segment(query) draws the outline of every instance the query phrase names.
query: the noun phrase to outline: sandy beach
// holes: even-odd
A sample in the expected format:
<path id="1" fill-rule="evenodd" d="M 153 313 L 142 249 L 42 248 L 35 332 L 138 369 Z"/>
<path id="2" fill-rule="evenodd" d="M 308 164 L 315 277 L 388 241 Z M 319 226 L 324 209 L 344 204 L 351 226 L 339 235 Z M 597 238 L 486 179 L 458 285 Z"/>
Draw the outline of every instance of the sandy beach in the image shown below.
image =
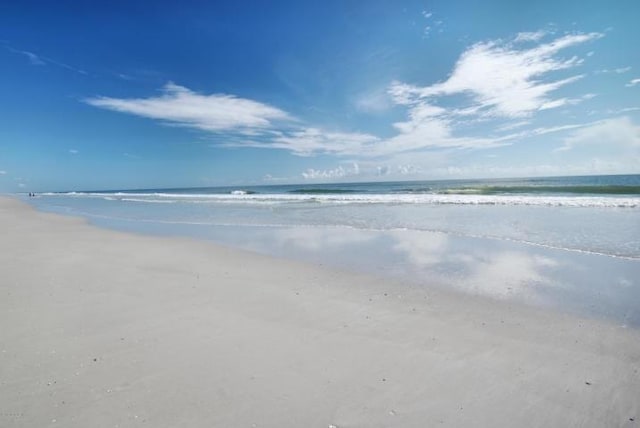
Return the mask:
<path id="1" fill-rule="evenodd" d="M 409 287 L 397 282 L 234 250 L 195 240 L 144 236 L 99 229 L 80 219 L 40 213 L 18 200 L 5 197 L 0 198 L 0 220 L 3 232 L 0 241 L 0 426 L 7 427 L 340 427 L 531 427 L 535 426 L 588 427 L 635 426 L 640 423 L 640 337 L 637 330 L 608 323 L 434 289 Z"/>

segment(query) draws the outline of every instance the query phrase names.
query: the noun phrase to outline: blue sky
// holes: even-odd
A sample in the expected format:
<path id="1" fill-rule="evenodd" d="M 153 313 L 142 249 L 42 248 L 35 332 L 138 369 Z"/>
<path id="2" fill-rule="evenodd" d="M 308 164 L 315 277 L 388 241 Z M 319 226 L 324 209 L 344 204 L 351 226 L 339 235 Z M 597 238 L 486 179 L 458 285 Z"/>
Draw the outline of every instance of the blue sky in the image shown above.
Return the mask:
<path id="1" fill-rule="evenodd" d="M 485 1 L 163 2 L 14 2 L 4 5 L 0 18 L 0 191 L 28 191 L 167 187 L 314 182 L 439 179 L 625 173 L 640 173 L 640 25 L 639 1 L 527 1 L 489 0 Z"/>

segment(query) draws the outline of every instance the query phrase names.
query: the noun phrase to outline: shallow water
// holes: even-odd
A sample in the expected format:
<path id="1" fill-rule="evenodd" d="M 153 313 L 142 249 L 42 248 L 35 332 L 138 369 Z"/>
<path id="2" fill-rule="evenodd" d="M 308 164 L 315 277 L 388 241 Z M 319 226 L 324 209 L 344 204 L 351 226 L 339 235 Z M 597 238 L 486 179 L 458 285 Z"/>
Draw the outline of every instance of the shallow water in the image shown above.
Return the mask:
<path id="1" fill-rule="evenodd" d="M 437 232 L 400 230 L 386 231 L 364 230 L 344 227 L 210 226 L 205 235 L 201 226 L 185 224 L 167 229 L 164 225 L 151 222 L 142 225 L 126 221 L 94 219 L 97 225 L 128 231 L 209 239 L 221 244 L 275 256 L 309 262 L 401 280 L 409 286 L 450 288 L 467 293 L 584 315 L 609 319 L 623 325 L 639 327 L 640 321 L 640 260 L 554 249 L 498 239 L 467 237 Z"/>
<path id="2" fill-rule="evenodd" d="M 443 287 L 499 299 L 611 319 L 624 325 L 640 326 L 640 199 L 633 193 L 640 176 L 619 176 L 613 178 L 529 179 L 524 187 L 522 182 L 446 182 L 337 185 L 323 185 L 328 188 L 290 186 L 248 189 L 215 188 L 96 193 L 47 194 L 27 199 L 40 210 L 83 216 L 100 226 L 136 232 L 194 237 L 267 254 L 396 278 L 414 286 Z M 512 190 L 498 194 L 465 194 L 469 188 L 489 189 L 495 193 L 498 187 Z M 555 190 L 563 184 L 566 195 Z M 632 193 L 621 195 L 621 188 Z"/>

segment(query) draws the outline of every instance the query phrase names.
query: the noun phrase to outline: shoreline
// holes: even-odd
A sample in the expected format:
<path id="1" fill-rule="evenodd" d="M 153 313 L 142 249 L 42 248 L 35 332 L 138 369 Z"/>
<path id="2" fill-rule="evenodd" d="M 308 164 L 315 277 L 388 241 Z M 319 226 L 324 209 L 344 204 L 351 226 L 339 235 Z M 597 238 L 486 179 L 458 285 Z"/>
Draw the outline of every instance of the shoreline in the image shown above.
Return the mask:
<path id="1" fill-rule="evenodd" d="M 418 426 L 633 426 L 640 418 L 640 332 L 609 323 L 451 292 L 402 286 L 401 282 L 270 257 L 185 238 L 154 237 L 100 229 L 82 219 L 39 212 L 23 202 L 0 195 L 0 220 L 6 230 L 0 244 L 2 343 L 0 358 L 0 425 L 7 426 L 176 426 L 336 427 Z"/>
<path id="2" fill-rule="evenodd" d="M 584 317 L 606 319 L 627 327 L 640 328 L 640 297 L 637 278 L 640 272 L 637 258 L 625 257 L 620 254 L 639 254 L 634 245 L 636 215 L 634 211 L 585 212 L 545 207 L 425 207 L 407 206 L 391 208 L 386 215 L 403 219 L 395 222 L 408 227 L 375 227 L 386 214 L 378 206 L 354 207 L 345 211 L 339 206 L 321 207 L 298 205 L 273 212 L 245 204 L 227 206 L 173 202 L 161 205 L 122 201 L 111 197 L 94 199 L 74 198 L 57 200 L 45 197 L 26 201 L 40 211 L 80 217 L 101 228 L 149 236 L 179 237 L 198 240 L 287 260 L 294 260 L 349 272 L 356 272 L 393 281 L 487 297 L 505 302 L 544 308 Z M 361 218 L 358 227 L 340 219 L 345 218 Z M 409 222 L 409 218 L 430 226 L 426 230 Z M 471 227 L 463 220 L 472 215 Z M 300 222 L 301 214 L 311 216 Z M 612 230 L 607 224 L 617 224 Z"/>

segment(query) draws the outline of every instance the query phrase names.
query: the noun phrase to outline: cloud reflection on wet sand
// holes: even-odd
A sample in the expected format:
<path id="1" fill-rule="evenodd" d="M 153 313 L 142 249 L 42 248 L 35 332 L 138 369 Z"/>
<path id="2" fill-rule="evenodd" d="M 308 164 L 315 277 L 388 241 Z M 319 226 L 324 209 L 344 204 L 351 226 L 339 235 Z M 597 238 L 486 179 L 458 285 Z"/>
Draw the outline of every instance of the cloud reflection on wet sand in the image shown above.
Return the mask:
<path id="1" fill-rule="evenodd" d="M 501 240 L 464 237 L 435 232 L 399 230 L 383 231 L 360 230 L 351 228 L 293 227 L 289 228 L 265 228 L 239 238 L 237 234 L 233 239 L 243 247 L 256 251 L 380 275 L 385 275 L 423 286 L 433 286 L 456 289 L 462 292 L 501 300 L 562 309 L 590 315 L 598 315 L 622 320 L 626 323 L 640 324 L 640 284 L 636 278 L 640 276 L 639 261 L 550 249 Z"/>

